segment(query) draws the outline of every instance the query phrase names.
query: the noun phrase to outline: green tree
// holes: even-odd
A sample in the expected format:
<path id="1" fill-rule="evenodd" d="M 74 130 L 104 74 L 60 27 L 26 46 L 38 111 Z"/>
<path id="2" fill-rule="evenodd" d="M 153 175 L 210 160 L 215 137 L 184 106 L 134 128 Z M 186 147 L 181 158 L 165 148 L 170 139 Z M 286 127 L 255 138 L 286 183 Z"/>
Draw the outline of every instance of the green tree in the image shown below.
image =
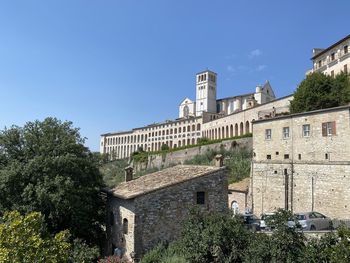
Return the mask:
<path id="1" fill-rule="evenodd" d="M 44 216 L 49 231 L 54 234 L 68 228 L 74 238 L 81 238 L 91 243 L 96 243 L 101 235 L 101 227 L 103 220 L 102 202 L 98 197 L 99 192 L 102 185 L 102 179 L 98 169 L 98 159 L 84 145 L 84 138 L 81 137 L 77 128 L 73 128 L 71 122 L 62 122 L 54 118 L 48 118 L 43 121 L 28 122 L 22 127 L 13 126 L 0 132 L 0 211 L 11 210 L 17 210 L 24 214 L 33 211 L 40 211 Z"/>
<path id="2" fill-rule="evenodd" d="M 251 233 L 244 226 L 240 217 L 234 217 L 230 214 L 210 213 L 209 214 L 203 213 L 197 210 L 191 212 L 189 220 L 185 223 L 179 243 L 182 253 L 189 262 L 197 263 L 214 262 L 242 262 L 244 258 L 245 250 L 247 248 Z"/>
<path id="3" fill-rule="evenodd" d="M 312 73 L 307 76 L 300 84 L 294 94 L 294 98 L 290 106 L 291 113 L 296 113 L 310 111 L 314 110 L 334 107 L 344 105 L 350 102 L 350 76 L 344 73 L 338 74 L 335 78 L 330 76 L 325 75 L 321 73 Z"/>
<path id="4" fill-rule="evenodd" d="M 43 233 L 45 226 L 43 218 L 39 212 L 32 212 L 25 216 L 21 216 L 19 212 L 15 211 L 10 212 L 6 212 L 1 219 L 2 223 L 0 225 L 0 262 L 7 263 L 16 263 L 29 262 L 44 263 L 49 262 L 55 263 L 68 262 L 70 244 L 68 243 L 69 233 L 68 231 L 63 231 L 58 233 L 52 238 Z"/>

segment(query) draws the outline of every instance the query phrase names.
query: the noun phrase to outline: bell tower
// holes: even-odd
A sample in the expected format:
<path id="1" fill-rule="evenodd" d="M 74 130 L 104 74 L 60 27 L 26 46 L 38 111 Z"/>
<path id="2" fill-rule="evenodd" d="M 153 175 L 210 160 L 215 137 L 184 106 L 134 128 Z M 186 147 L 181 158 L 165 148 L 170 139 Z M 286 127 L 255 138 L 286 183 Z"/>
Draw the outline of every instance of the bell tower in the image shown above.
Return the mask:
<path id="1" fill-rule="evenodd" d="M 214 72 L 207 70 L 196 74 L 196 116 L 201 116 L 203 112 L 217 113 L 216 112 L 216 102 L 217 74 Z"/>

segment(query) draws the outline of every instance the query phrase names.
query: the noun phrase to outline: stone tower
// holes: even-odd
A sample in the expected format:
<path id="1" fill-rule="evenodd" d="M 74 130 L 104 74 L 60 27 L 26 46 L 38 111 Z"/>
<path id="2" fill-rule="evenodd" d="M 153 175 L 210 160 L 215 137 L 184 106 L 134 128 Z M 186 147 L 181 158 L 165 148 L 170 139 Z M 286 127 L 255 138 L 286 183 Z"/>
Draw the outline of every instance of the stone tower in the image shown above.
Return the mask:
<path id="1" fill-rule="evenodd" d="M 214 72 L 207 70 L 196 74 L 196 116 L 201 116 L 203 112 L 217 113 L 216 112 L 216 102 L 217 74 Z"/>

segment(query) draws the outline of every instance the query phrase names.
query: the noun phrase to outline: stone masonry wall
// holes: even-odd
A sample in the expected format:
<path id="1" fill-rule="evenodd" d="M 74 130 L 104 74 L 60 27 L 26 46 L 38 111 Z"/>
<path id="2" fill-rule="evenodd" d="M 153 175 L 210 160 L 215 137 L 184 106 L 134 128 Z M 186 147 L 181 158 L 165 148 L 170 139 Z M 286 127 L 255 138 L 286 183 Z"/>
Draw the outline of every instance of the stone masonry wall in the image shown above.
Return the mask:
<path id="1" fill-rule="evenodd" d="M 225 140 L 220 143 L 218 143 L 190 148 L 169 153 L 164 156 L 160 154 L 150 156 L 148 162 L 147 167 L 150 168 L 157 167 L 158 169 L 162 167 L 168 167 L 175 164 L 183 164 L 185 160 L 191 159 L 197 155 L 205 153 L 208 149 L 219 150 L 222 144 L 225 149 L 230 149 L 233 141 L 236 141 L 238 147 L 246 147 L 251 150 L 252 146 L 252 137 L 248 137 L 234 140 Z M 143 166 L 135 165 L 136 170 L 139 170 L 141 168 L 146 168 Z"/>
<path id="2" fill-rule="evenodd" d="M 350 164 L 293 164 L 294 173 L 291 177 L 291 165 L 281 164 L 254 164 L 253 186 L 252 188 L 254 211 L 256 215 L 274 211 L 278 208 L 285 208 L 286 192 L 287 191 L 289 209 L 293 209 L 293 212 L 299 212 L 316 211 L 333 218 L 346 219 L 350 219 Z M 284 169 L 287 169 L 288 177 L 288 183 L 284 174 Z M 289 187 L 286 190 L 286 181 Z"/>
<path id="3" fill-rule="evenodd" d="M 227 211 L 228 194 L 227 191 L 227 175 L 226 170 L 221 170 L 214 173 L 200 177 L 138 197 L 135 199 L 135 207 L 137 216 L 135 220 L 135 251 L 138 256 L 143 255 L 148 250 L 155 246 L 161 241 L 172 241 L 178 238 L 181 233 L 182 226 L 189 214 L 189 209 L 195 206 L 199 207 L 202 211 L 215 211 L 222 212 Z M 196 193 L 203 190 L 206 194 L 206 201 L 205 205 L 196 205 Z"/>

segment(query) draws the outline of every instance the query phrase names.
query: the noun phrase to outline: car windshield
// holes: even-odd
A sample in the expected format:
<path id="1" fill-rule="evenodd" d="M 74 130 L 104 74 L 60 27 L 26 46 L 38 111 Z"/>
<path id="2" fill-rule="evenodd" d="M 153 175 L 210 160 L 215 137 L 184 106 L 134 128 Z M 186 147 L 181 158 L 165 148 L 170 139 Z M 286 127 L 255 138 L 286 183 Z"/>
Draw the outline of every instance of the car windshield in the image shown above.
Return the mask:
<path id="1" fill-rule="evenodd" d="M 302 214 L 296 214 L 295 217 L 297 220 L 306 220 L 306 216 Z"/>

